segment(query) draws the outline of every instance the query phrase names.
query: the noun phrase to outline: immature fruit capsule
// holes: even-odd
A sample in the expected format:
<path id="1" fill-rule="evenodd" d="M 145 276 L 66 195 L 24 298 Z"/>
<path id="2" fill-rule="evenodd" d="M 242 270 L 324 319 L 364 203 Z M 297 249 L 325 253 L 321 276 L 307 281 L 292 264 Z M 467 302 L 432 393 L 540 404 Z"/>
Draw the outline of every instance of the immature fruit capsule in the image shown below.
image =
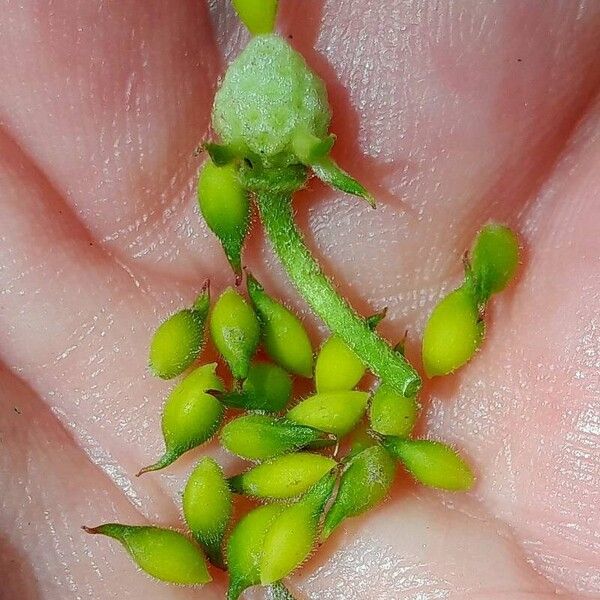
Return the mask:
<path id="1" fill-rule="evenodd" d="M 384 499 L 388 494 L 394 479 L 396 468 L 395 462 L 387 450 L 377 444 L 366 448 L 351 458 L 342 475 L 337 495 L 329 511 L 326 516 L 321 536 L 323 540 L 327 539 L 338 525 L 346 518 L 356 516 L 372 508 Z"/>
<path id="2" fill-rule="evenodd" d="M 167 399 L 164 407 L 161 425 L 166 448 L 164 455 L 154 464 L 142 469 L 138 474 L 161 469 L 169 465 L 187 451 L 209 440 L 216 432 L 221 422 L 223 415 L 223 407 L 215 397 L 207 392 L 212 391 L 223 391 L 223 385 L 216 373 L 216 362 L 199 367 L 184 379 L 174 388 Z"/>
<path id="3" fill-rule="evenodd" d="M 381 434 L 402 437 L 407 437 L 412 430 L 418 416 L 419 405 L 415 397 L 408 398 L 396 392 L 388 385 L 381 383 L 372 398 L 370 407 L 369 416 L 372 430 Z"/>
<path id="4" fill-rule="evenodd" d="M 335 476 L 329 475 L 322 478 L 303 498 L 280 513 L 270 525 L 265 536 L 260 569 L 260 578 L 263 585 L 270 584 L 287 576 L 305 561 L 310 554 L 315 544 L 317 538 L 319 521 L 325 505 L 331 496 L 335 483 Z"/>
<path id="5" fill-rule="evenodd" d="M 288 309 L 268 296 L 262 287 L 252 276 L 248 274 L 247 283 L 248 292 L 260 318 L 265 348 L 271 358 L 278 364 L 289 372 L 306 377 L 312 377 L 313 363 L 313 349 L 307 333 L 300 320 Z"/>
<path id="6" fill-rule="evenodd" d="M 202 348 L 204 328 L 210 302 L 208 287 L 198 297 L 192 308 L 179 311 L 168 318 L 158 327 L 154 334 L 150 344 L 149 361 L 150 368 L 155 376 L 165 379 L 170 379 L 180 374 L 188 368 L 199 355 Z"/>
<path id="7" fill-rule="evenodd" d="M 409 440 L 397 438 L 387 438 L 383 443 L 389 451 L 403 463 L 405 467 L 417 481 L 427 486 L 453 491 L 464 491 L 470 489 L 474 482 L 474 477 L 470 468 L 462 458 L 450 447 L 437 441 L 425 440 Z"/>
<path id="8" fill-rule="evenodd" d="M 287 405 L 291 397 L 292 389 L 292 382 L 288 373 L 276 364 L 263 362 L 254 362 L 250 366 L 247 378 L 243 382 L 241 390 L 224 394 L 219 399 L 228 406 L 250 411 L 279 412 Z"/>
<path id="9" fill-rule="evenodd" d="M 229 479 L 230 486 L 233 491 L 260 498 L 266 498 L 279 499 L 295 497 L 303 493 L 337 465 L 333 459 L 317 454 L 298 452 L 281 456 L 261 464 L 241 474 Z"/>
<path id="10" fill-rule="evenodd" d="M 277 12 L 278 0 L 231 0 L 240 19 L 253 35 L 264 34 L 273 32 Z"/>
<path id="11" fill-rule="evenodd" d="M 260 583 L 260 567 L 265 538 L 268 528 L 278 515 L 282 513 L 285 508 L 283 504 L 270 504 L 252 510 L 239 521 L 233 530 L 227 544 L 227 564 L 229 572 L 229 585 L 227 600 L 237 600 L 245 589 Z"/>
<path id="12" fill-rule="evenodd" d="M 241 253 L 248 229 L 250 208 L 248 194 L 239 181 L 236 166 L 232 164 L 217 166 L 209 159 L 205 164 L 200 173 L 198 185 L 198 201 L 201 212 L 208 226 L 219 239 L 234 272 L 239 275 L 241 271 Z"/>
<path id="13" fill-rule="evenodd" d="M 220 436 L 223 447 L 234 454 L 249 460 L 263 460 L 295 451 L 312 443 L 323 440 L 323 434 L 309 427 L 305 427 L 284 419 L 279 419 L 264 415 L 245 415 L 229 422 L 222 430 Z"/>
<path id="14" fill-rule="evenodd" d="M 519 246 L 517 237 L 508 227 L 493 223 L 484 227 L 478 234 L 475 240 L 471 251 L 470 260 L 471 271 L 476 283 L 479 302 L 484 303 L 492 294 L 503 290 L 514 276 L 519 263 Z"/>
<path id="15" fill-rule="evenodd" d="M 365 413 L 369 396 L 368 392 L 354 391 L 346 391 L 344 392 L 329 392 L 316 394 L 302 401 L 287 413 L 286 418 L 300 424 L 342 437 L 353 430 Z"/>
<path id="16" fill-rule="evenodd" d="M 473 289 L 470 283 L 466 282 L 462 286 L 452 292 L 440 301 L 431 314 L 425 328 L 422 347 L 422 356 L 425 372 L 430 377 L 449 374 L 470 360 L 481 343 L 483 332 L 483 323 L 480 319 L 477 303 Z"/>
<path id="17" fill-rule="evenodd" d="M 101 534 L 114 538 L 122 544 L 138 566 L 148 574 L 160 580 L 171 583 L 187 585 L 195 585 L 209 583 L 212 579 L 207 568 L 205 560 L 199 548 L 180 533 L 171 530 L 147 526 L 131 526 L 114 523 L 109 523 L 92 528 L 82 527 L 87 532 L 93 534 Z"/>
<path id="18" fill-rule="evenodd" d="M 231 493 L 223 475 L 221 467 L 211 458 L 203 458 L 197 465 L 187 481 L 183 494 L 183 511 L 186 522 L 192 534 L 205 550 L 212 563 L 220 567 L 224 566 L 221 546 L 223 538 L 232 514 L 232 502 Z"/>
<path id="19" fill-rule="evenodd" d="M 251 359 L 255 352 L 260 338 L 260 328 L 258 320 L 253 310 L 243 298 L 231 288 L 227 288 L 222 294 L 214 306 L 210 318 L 210 330 L 213 341 L 216 347 L 228 364 L 235 378 L 245 378 L 248 374 Z"/>

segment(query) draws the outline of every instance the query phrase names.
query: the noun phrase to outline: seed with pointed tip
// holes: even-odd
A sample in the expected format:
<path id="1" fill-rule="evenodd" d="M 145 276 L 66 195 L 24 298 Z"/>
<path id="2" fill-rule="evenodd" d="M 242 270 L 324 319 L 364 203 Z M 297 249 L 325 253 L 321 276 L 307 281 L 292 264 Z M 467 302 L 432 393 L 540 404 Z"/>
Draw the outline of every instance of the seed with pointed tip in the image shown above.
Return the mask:
<path id="1" fill-rule="evenodd" d="M 164 321 L 156 330 L 150 343 L 149 362 L 150 368 L 155 376 L 165 379 L 170 379 L 180 374 L 188 368 L 199 355 L 202 348 L 204 328 L 209 306 L 209 292 L 207 288 L 200 295 L 191 309 L 184 309 L 174 314 Z"/>
<path id="2" fill-rule="evenodd" d="M 232 514 L 232 502 L 231 493 L 223 475 L 221 467 L 211 458 L 203 458 L 197 465 L 187 481 L 183 494 L 183 511 L 186 522 L 191 532 L 204 549 L 212 562 L 220 567 L 224 566 L 221 546 L 223 538 Z"/>
<path id="3" fill-rule="evenodd" d="M 217 349 L 227 362 L 235 378 L 245 378 L 248 374 L 250 363 L 258 345 L 260 337 L 260 328 L 258 320 L 253 310 L 240 294 L 236 293 L 232 288 L 228 288 L 221 295 L 212 310 L 210 317 L 210 330 L 213 341 Z"/>
<path id="4" fill-rule="evenodd" d="M 107 523 L 93 528 L 83 527 L 85 531 L 92 534 L 101 534 L 114 538 L 122 544 L 139 567 L 148 574 L 160 580 L 171 583 L 187 585 L 195 585 L 209 583 L 212 579 L 207 568 L 206 562 L 200 549 L 183 535 L 171 530 L 148 526 L 132 526 L 113 523 Z"/>
<path id="5" fill-rule="evenodd" d="M 221 432 L 220 437 L 223 447 L 234 454 L 250 460 L 263 460 L 291 452 L 323 439 L 323 434 L 317 430 L 294 423 L 285 419 L 279 419 L 264 415 L 245 415 L 231 421 L 225 425 Z"/>
<path id="6" fill-rule="evenodd" d="M 434 309 L 430 316 L 424 331 L 422 347 L 422 356 L 425 372 L 430 377 L 449 374 L 470 360 L 480 345 L 483 334 L 483 323 L 480 319 L 477 303 L 473 287 L 466 281 L 462 286 L 452 292 L 440 301 Z"/>
<path id="7" fill-rule="evenodd" d="M 479 302 L 485 302 L 492 294 L 503 290 L 514 276 L 519 262 L 519 247 L 518 240 L 514 232 L 504 225 L 492 223 L 485 226 L 478 234 L 474 242 L 470 256 L 470 266 L 472 274 L 475 279 Z"/>
<path id="8" fill-rule="evenodd" d="M 356 180 L 343 170 L 328 156 L 317 160 L 310 165 L 315 175 L 325 183 L 336 189 L 349 194 L 357 196 L 365 200 L 370 204 L 373 209 L 376 206 L 374 197 Z"/>
<path id="9" fill-rule="evenodd" d="M 270 460 L 228 480 L 232 491 L 260 498 L 282 499 L 294 497 L 302 494 L 336 466 L 335 460 L 318 454 L 303 452 L 288 454 Z"/>
<path id="10" fill-rule="evenodd" d="M 278 0 L 232 0 L 233 5 L 240 19 L 248 29 L 251 34 L 255 35 L 271 33 L 273 31 L 277 14 Z"/>
<path id="11" fill-rule="evenodd" d="M 205 164 L 200 173 L 198 184 L 198 201 L 201 213 L 208 226 L 219 239 L 234 272 L 239 275 L 241 271 L 241 254 L 248 230 L 250 209 L 248 194 L 239 181 L 235 164 L 217 166 L 209 159 Z"/>
<path id="12" fill-rule="evenodd" d="M 324 508 L 333 491 L 335 478 L 332 474 L 324 477 L 313 486 L 302 499 L 288 507 L 277 516 L 269 527 L 265 537 L 260 569 L 260 578 L 263 585 L 270 584 L 287 576 L 303 563 L 310 554 L 316 542 L 319 522 Z"/>
<path id="13" fill-rule="evenodd" d="M 387 449 L 403 463 L 405 467 L 417 481 L 427 486 L 453 491 L 464 491 L 470 489 L 474 482 L 474 476 L 469 466 L 458 454 L 455 450 L 440 442 L 428 440 L 410 440 L 390 437 L 383 442 Z"/>
<path id="14" fill-rule="evenodd" d="M 198 368 L 180 382 L 172 391 L 166 401 L 163 412 L 161 425 L 166 448 L 164 455 L 154 464 L 141 470 L 138 475 L 151 471 L 162 469 L 169 465 L 187 451 L 209 440 L 216 432 L 221 422 L 223 415 L 223 407 L 215 397 L 207 391 L 223 391 L 223 385 L 216 373 L 216 363 L 211 363 Z"/>
<path id="15" fill-rule="evenodd" d="M 413 428 L 417 418 L 419 409 L 419 405 L 415 397 L 408 398 L 398 393 L 386 384 L 381 383 L 372 398 L 370 407 L 369 416 L 372 429 L 381 434 L 401 437 L 405 437 L 409 435 Z"/>
<path id="16" fill-rule="evenodd" d="M 297 423 L 342 437 L 354 429 L 366 411 L 369 393 L 360 391 L 346 391 L 342 392 L 327 392 L 314 395 L 302 401 L 287 413 L 286 418 Z"/>
<path id="17" fill-rule="evenodd" d="M 237 600 L 245 589 L 260 583 L 260 568 L 265 536 L 270 525 L 285 508 L 283 504 L 271 504 L 254 509 L 246 514 L 237 524 L 233 530 L 227 544 L 227 564 L 229 572 L 229 585 L 227 600 Z"/>
<path id="18" fill-rule="evenodd" d="M 318 392 L 344 391 L 353 389 L 362 378 L 366 370 L 362 361 L 343 341 L 338 335 L 332 335 L 323 344 L 317 356 L 315 371 L 316 388 Z"/>
<path id="19" fill-rule="evenodd" d="M 289 372 L 306 377 L 311 377 L 313 369 L 313 352 L 311 342 L 305 329 L 298 317 L 284 306 L 267 295 L 261 285 L 249 274 L 247 280 L 248 293 L 260 318 L 265 348 L 271 358 L 278 364 Z"/>
<path id="20" fill-rule="evenodd" d="M 353 456 L 342 474 L 337 495 L 325 519 L 321 538 L 326 540 L 338 525 L 347 518 L 356 516 L 370 509 L 382 501 L 388 494 L 394 479 L 396 468 L 395 462 L 389 452 L 384 448 L 378 445 L 374 445 Z"/>

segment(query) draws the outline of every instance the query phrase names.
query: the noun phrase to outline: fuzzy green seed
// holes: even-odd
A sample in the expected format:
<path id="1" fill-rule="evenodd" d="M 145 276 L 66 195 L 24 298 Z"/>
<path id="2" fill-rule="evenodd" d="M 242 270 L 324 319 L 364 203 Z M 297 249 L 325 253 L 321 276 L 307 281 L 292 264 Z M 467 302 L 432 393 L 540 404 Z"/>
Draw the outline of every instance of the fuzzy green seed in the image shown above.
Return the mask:
<path id="1" fill-rule="evenodd" d="M 298 130 L 322 139 L 327 135 L 330 118 L 330 113 L 324 84 L 310 69 L 301 55 L 294 50 L 278 35 L 262 35 L 253 38 L 227 70 L 222 84 L 215 97 L 213 112 L 213 127 L 225 144 L 243 149 L 244 153 L 257 167 L 284 166 L 299 162 L 293 150 L 293 139 Z"/>
<path id="2" fill-rule="evenodd" d="M 114 538 L 122 544 L 138 566 L 148 574 L 160 580 L 174 584 L 191 585 L 205 584 L 212 580 L 207 568 L 206 562 L 199 548 L 180 533 L 171 530 L 147 526 L 131 526 L 114 523 L 108 523 L 97 527 L 89 528 L 83 528 L 87 533 L 104 535 Z"/>
<path id="3" fill-rule="evenodd" d="M 476 299 L 471 286 L 466 282 L 464 285 L 450 293 L 437 304 L 430 316 L 424 331 L 422 350 L 423 363 L 426 374 L 430 377 L 449 374 L 470 360 L 481 343 L 483 332 L 483 323 L 480 319 Z"/>
<path id="4" fill-rule="evenodd" d="M 286 508 L 283 504 L 271 504 L 254 509 L 246 514 L 237 524 L 233 530 L 227 544 L 227 564 L 229 572 L 229 585 L 227 600 L 237 600 L 245 589 L 260 583 L 260 568 L 265 536 L 270 526 L 277 517 Z"/>
<path id="5" fill-rule="evenodd" d="M 248 195 L 239 181 L 236 167 L 232 164 L 217 166 L 208 159 L 200 173 L 198 184 L 198 201 L 201 212 L 209 228 L 219 239 L 233 270 L 239 275 L 241 271 L 241 254 L 244 242 L 248 231 L 250 208 Z"/>
<path id="6" fill-rule="evenodd" d="M 221 467 L 211 458 L 203 458 L 197 465 L 187 481 L 183 494 L 183 511 L 186 522 L 191 532 L 204 549 L 212 562 L 220 567 L 224 565 L 221 546 L 223 538 L 232 514 L 232 502 L 231 493 L 223 475 Z"/>
<path id="7" fill-rule="evenodd" d="M 332 459 L 321 455 L 303 452 L 281 456 L 261 464 L 229 480 L 230 486 L 233 491 L 260 498 L 282 499 L 294 497 L 302 494 L 336 466 L 336 462 Z"/>
<path id="8" fill-rule="evenodd" d="M 264 415 L 245 415 L 229 422 L 222 430 L 220 436 L 223 447 L 234 454 L 249 460 L 263 460 L 291 452 L 323 439 L 323 434 L 311 428 L 302 426 L 287 420 L 275 418 Z"/>
<path id="9" fill-rule="evenodd" d="M 169 465 L 187 451 L 202 444 L 210 439 L 216 432 L 223 418 L 223 407 L 215 397 L 207 392 L 212 391 L 223 391 L 223 385 L 216 373 L 216 362 L 199 367 L 179 383 L 172 391 L 166 401 L 162 417 L 162 430 L 166 448 L 164 455 L 154 464 L 142 469 L 138 474 L 161 469 Z"/>
<path id="10" fill-rule="evenodd" d="M 342 475 L 337 495 L 325 519 L 322 534 L 322 540 L 327 539 L 335 529 L 340 524 L 347 518 L 356 516 L 371 509 L 382 501 L 388 494 L 394 479 L 396 468 L 395 462 L 388 451 L 379 445 L 374 445 L 365 449 L 351 458 Z"/>
<path id="11" fill-rule="evenodd" d="M 323 344 L 318 354 L 315 367 L 316 388 L 318 392 L 344 391 L 353 389 L 362 378 L 366 370 L 362 360 L 336 335 L 332 335 Z"/>
<path id="12" fill-rule="evenodd" d="M 165 379 L 170 379 L 180 374 L 188 368 L 199 355 L 202 347 L 205 323 L 209 307 L 209 292 L 207 288 L 200 295 L 191 309 L 184 309 L 172 315 L 161 324 L 154 333 L 150 346 L 149 359 L 150 368 L 155 376 Z"/>
<path id="13" fill-rule="evenodd" d="M 325 183 L 336 189 L 349 194 L 357 196 L 365 200 L 374 208 L 376 205 L 375 200 L 371 194 L 355 179 L 337 165 L 329 156 L 319 159 L 310 165 L 315 175 Z"/>
<path id="14" fill-rule="evenodd" d="M 228 364 L 235 378 L 245 378 L 248 374 L 251 359 L 255 352 L 260 338 L 260 328 L 258 320 L 254 312 L 247 302 L 236 292 L 232 288 L 228 288 L 222 294 L 213 308 L 210 318 L 210 330 L 213 341 L 216 347 Z"/>
<path id="15" fill-rule="evenodd" d="M 427 486 L 453 491 L 464 491 L 470 489 L 474 482 L 474 476 L 468 464 L 450 447 L 440 442 L 428 440 L 409 440 L 398 438 L 387 438 L 383 443 L 393 455 L 397 457 L 416 480 Z"/>
<path id="16" fill-rule="evenodd" d="M 244 402 L 237 407 L 247 410 L 258 410 L 268 412 L 278 412 L 285 408 L 291 398 L 292 390 L 292 382 L 288 373 L 278 365 L 264 362 L 254 362 L 250 367 L 247 378 L 243 381 L 241 396 Z"/>
<path id="17" fill-rule="evenodd" d="M 472 274 L 475 279 L 480 302 L 485 302 L 491 294 L 496 293 L 503 290 L 514 276 L 519 262 L 519 244 L 515 233 L 505 226 L 493 223 L 484 227 L 478 234 L 474 242 L 471 252 L 471 268 Z"/>
<path id="18" fill-rule="evenodd" d="M 419 405 L 415 397 L 408 398 L 396 392 L 390 387 L 385 384 L 380 384 L 371 401 L 369 418 L 370 417 L 371 429 L 381 434 L 402 437 L 408 436 L 412 430 L 418 416 Z"/>
<path id="19" fill-rule="evenodd" d="M 343 392 L 329 392 L 316 394 L 302 401 L 288 412 L 286 416 L 291 421 L 342 437 L 354 429 L 366 411 L 369 393 L 360 391 L 347 391 Z"/>
<path id="20" fill-rule="evenodd" d="M 270 584 L 280 580 L 287 576 L 305 561 L 310 554 L 316 542 L 319 522 L 324 507 L 331 495 L 335 484 L 335 477 L 330 475 L 320 480 L 301 500 L 285 509 L 281 514 L 277 516 L 270 526 L 265 537 L 260 569 L 260 578 L 263 585 Z"/>
<path id="21" fill-rule="evenodd" d="M 268 296 L 262 286 L 249 274 L 247 280 L 248 293 L 260 318 L 265 348 L 271 358 L 278 364 L 289 372 L 306 377 L 312 377 L 313 365 L 313 349 L 308 335 L 300 320 L 288 309 Z"/>
<path id="22" fill-rule="evenodd" d="M 271 33 L 273 31 L 277 14 L 278 0 L 232 0 L 232 3 L 240 19 L 249 30 L 251 34 L 255 35 Z"/>

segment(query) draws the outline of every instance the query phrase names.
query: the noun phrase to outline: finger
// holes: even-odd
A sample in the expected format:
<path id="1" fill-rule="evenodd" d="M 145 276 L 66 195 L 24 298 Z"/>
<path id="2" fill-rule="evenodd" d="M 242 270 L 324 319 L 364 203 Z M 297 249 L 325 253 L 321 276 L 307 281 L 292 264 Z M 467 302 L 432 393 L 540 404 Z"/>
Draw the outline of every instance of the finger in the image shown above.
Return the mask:
<path id="1" fill-rule="evenodd" d="M 114 521 L 145 525 L 145 519 L 103 473 L 86 456 L 32 391 L 3 369 L 0 373 L 0 434 L 3 449 L 0 455 L 0 485 L 3 491 L 3 509 L 0 513 L 0 563 L 3 567 L 1 597 L 6 599 L 33 600 L 74 597 L 164 600 L 180 600 L 198 598 L 198 591 L 166 586 L 139 572 L 121 547 L 111 540 L 88 536 L 81 530 L 81 526 Z M 219 587 L 214 586 L 201 592 L 204 598 L 220 598 Z M 171 527 L 181 527 L 181 521 L 177 520 L 161 524 Z"/>
<path id="2" fill-rule="evenodd" d="M 567 588 L 592 595 L 600 593 L 600 550 L 597 539 L 600 523 L 597 507 L 600 499 L 600 429 L 598 347 L 600 242 L 596 232 L 600 208 L 600 101 L 576 134 L 522 224 L 527 257 L 520 280 L 512 293 L 494 302 L 488 336 L 480 355 L 455 379 L 434 387 L 430 418 L 433 433 L 460 442 L 480 466 L 481 480 L 477 491 L 491 511 L 511 525 L 531 563 L 553 581 Z"/>

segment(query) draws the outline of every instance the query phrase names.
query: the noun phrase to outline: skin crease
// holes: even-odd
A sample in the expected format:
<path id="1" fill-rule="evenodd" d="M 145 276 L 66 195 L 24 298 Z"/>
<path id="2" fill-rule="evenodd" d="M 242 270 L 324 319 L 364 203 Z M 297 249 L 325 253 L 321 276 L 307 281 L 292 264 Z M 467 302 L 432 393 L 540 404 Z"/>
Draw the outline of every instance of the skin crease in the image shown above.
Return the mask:
<path id="1" fill-rule="evenodd" d="M 425 384 L 419 433 L 456 444 L 474 465 L 479 482 L 469 495 L 442 494 L 416 487 L 402 474 L 387 505 L 341 527 L 290 584 L 300 597 L 343 600 L 589 598 L 600 595 L 599 492 L 600 474 L 598 221 L 600 186 L 600 4 L 576 0 L 404 1 L 311 0 L 311 11 L 299 0 L 283 0 L 279 26 L 327 83 L 334 112 L 335 158 L 376 194 L 378 211 L 313 182 L 296 199 L 299 223 L 328 273 L 364 315 L 389 306 L 381 331 L 395 341 L 409 328 L 408 356 L 418 364 L 418 343 L 427 315 L 438 298 L 460 282 L 461 256 L 480 224 L 491 218 L 509 222 L 521 235 L 525 254 L 518 284 L 490 303 L 488 335 L 481 352 L 460 374 Z M 195 213 L 194 184 L 200 161 L 192 151 L 205 136 L 216 79 L 247 38 L 224 0 L 121 2 L 2 0 L 0 89 L 0 463 L 0 563 L 2 600 L 223 598 L 223 580 L 200 590 L 167 587 L 139 573 L 116 544 L 83 535 L 78 526 L 114 520 L 181 526 L 179 494 L 199 452 L 192 452 L 163 473 L 135 479 L 132 474 L 161 454 L 159 411 L 169 385 L 150 377 L 146 369 L 149 334 L 163 317 L 190 302 L 208 275 L 215 294 L 233 281 L 221 250 Z M 247 246 L 246 263 L 267 288 L 306 315 L 315 338 L 325 333 L 291 289 L 257 226 Z M 211 449 L 232 474 L 234 461 Z"/>

